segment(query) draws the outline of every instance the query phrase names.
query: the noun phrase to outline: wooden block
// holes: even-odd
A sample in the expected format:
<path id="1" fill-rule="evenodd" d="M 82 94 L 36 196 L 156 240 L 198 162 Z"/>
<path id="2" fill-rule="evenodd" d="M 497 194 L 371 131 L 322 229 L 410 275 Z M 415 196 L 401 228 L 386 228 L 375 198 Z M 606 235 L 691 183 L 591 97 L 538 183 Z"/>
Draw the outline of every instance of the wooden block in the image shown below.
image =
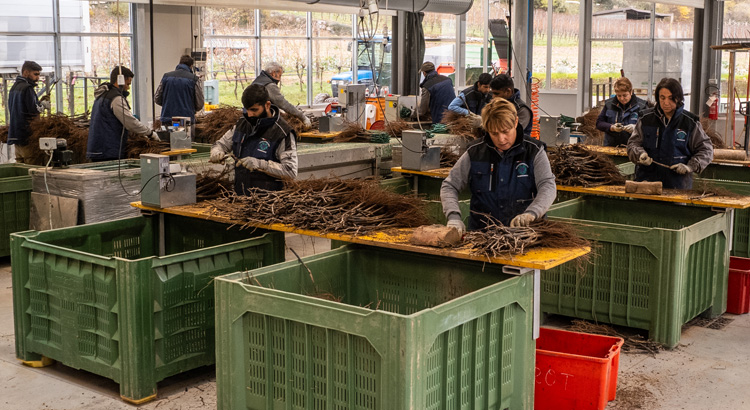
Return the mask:
<path id="1" fill-rule="evenodd" d="M 632 193 L 650 195 L 658 195 L 662 194 L 662 182 L 660 181 L 653 182 L 641 181 L 642 182 L 631 181 L 627 180 L 625 184 L 625 193 Z"/>
<path id="2" fill-rule="evenodd" d="M 437 225 L 427 225 L 416 228 L 410 240 L 411 244 L 420 246 L 441 247 L 451 247 L 457 245 L 461 242 L 461 236 L 455 228 L 436 224 Z"/>

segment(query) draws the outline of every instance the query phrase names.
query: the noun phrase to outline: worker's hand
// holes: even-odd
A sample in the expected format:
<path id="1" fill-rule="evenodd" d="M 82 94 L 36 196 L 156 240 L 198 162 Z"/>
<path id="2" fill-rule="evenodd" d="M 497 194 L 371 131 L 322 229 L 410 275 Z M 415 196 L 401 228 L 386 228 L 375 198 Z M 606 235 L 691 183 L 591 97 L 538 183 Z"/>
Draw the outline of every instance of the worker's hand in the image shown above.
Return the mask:
<path id="1" fill-rule="evenodd" d="M 42 101 L 50 101 L 50 95 L 48 94 L 46 94 L 39 99 L 40 103 Z"/>
<path id="2" fill-rule="evenodd" d="M 306 116 L 303 122 L 304 126 L 307 128 L 311 128 L 312 126 L 312 124 L 310 118 Z"/>
<path id="3" fill-rule="evenodd" d="M 672 170 L 676 173 L 682 175 L 688 174 L 693 172 L 692 168 L 688 165 L 682 163 L 678 163 L 678 164 L 673 165 L 669 168 Z"/>
<path id="4" fill-rule="evenodd" d="M 511 220 L 510 227 L 525 227 L 527 226 L 536 219 L 536 216 L 530 213 L 523 213 L 518 215 Z"/>
<path id="5" fill-rule="evenodd" d="M 161 140 L 157 133 L 153 130 L 151 130 L 149 135 L 148 136 L 149 139 L 156 141 L 161 141 Z"/>
<path id="6" fill-rule="evenodd" d="M 623 127 L 622 124 L 618 123 L 616 123 L 611 125 L 610 130 L 614 132 L 619 132 L 623 131 Z"/>
<path id="7" fill-rule="evenodd" d="M 40 106 L 45 110 L 49 111 L 51 108 L 51 104 L 49 100 L 43 100 L 45 101 L 40 101 Z"/>
<path id="8" fill-rule="evenodd" d="M 633 132 L 635 128 L 635 124 L 631 124 L 624 126 L 623 129 L 626 132 L 631 133 Z"/>
<path id="9" fill-rule="evenodd" d="M 480 128 L 482 125 L 482 120 L 481 116 L 470 112 L 469 117 L 472 121 L 472 126 L 475 128 Z"/>
<path id="10" fill-rule="evenodd" d="M 249 157 L 244 157 L 237 160 L 237 165 L 241 166 L 250 170 L 261 169 L 263 168 L 260 160 L 254 157 L 248 156 Z"/>
<path id="11" fill-rule="evenodd" d="M 640 154 L 638 161 L 638 163 L 645 166 L 649 166 L 651 165 L 653 161 L 648 155 L 645 151 L 644 153 Z"/>
<path id="12" fill-rule="evenodd" d="M 450 228 L 454 228 L 458 231 L 459 235 L 463 236 L 466 230 L 465 225 L 462 220 L 460 214 L 456 213 L 452 213 L 448 216 L 448 220 L 446 226 Z"/>
<path id="13" fill-rule="evenodd" d="M 222 163 L 226 157 L 226 153 L 222 151 L 219 147 L 213 147 L 210 152 L 210 156 L 209 161 L 212 163 Z"/>

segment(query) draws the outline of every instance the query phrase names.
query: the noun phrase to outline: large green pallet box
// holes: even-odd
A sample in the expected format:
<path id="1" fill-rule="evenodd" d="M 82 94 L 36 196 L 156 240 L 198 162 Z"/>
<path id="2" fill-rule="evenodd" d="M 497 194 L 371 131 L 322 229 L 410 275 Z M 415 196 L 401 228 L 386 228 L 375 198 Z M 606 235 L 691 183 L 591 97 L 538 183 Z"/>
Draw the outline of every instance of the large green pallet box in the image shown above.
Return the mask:
<path id="1" fill-rule="evenodd" d="M 233 229 L 224 224 L 169 215 L 137 217 L 44 232 L 28 231 L 12 235 L 12 279 L 17 358 L 33 366 L 43 365 L 53 359 L 73 368 L 80 369 L 111 379 L 120 384 L 122 398 L 135 404 L 155 398 L 157 382 L 167 377 L 202 366 L 214 364 L 215 357 L 213 278 L 231 272 L 259 267 L 283 261 L 284 255 L 283 233 Z M 158 256 L 160 246 L 164 249 L 163 256 Z M 163 246 L 158 238 L 163 230 Z"/>
<path id="2" fill-rule="evenodd" d="M 535 342 L 532 337 L 532 275 L 512 276 L 501 273 L 503 266 L 351 244 L 335 250 L 294 261 L 226 276 L 216 279 L 217 373 L 218 410 L 263 409 L 431 410 L 452 408 L 512 410 L 533 409 L 534 356 Z"/>
<path id="3" fill-rule="evenodd" d="M 2 257 L 10 255 L 10 234 L 14 232 L 29 230 L 30 206 L 30 196 L 32 188 L 32 182 L 29 173 L 29 169 L 38 167 L 22 164 L 10 163 L 12 164 L 0 164 L 0 257 Z"/>
<path id="4" fill-rule="evenodd" d="M 418 186 L 415 192 L 413 178 L 409 178 L 397 177 L 398 178 L 385 179 L 381 181 L 381 187 L 403 195 L 417 195 L 425 201 L 428 219 L 433 223 L 438 224 L 446 224 L 447 220 L 444 214 L 440 197 L 440 186 L 443 179 L 424 177 L 420 177 Z M 461 212 L 464 223 L 468 225 L 468 217 L 470 214 L 470 194 L 467 192 L 462 192 L 459 196 L 459 208 Z"/>
<path id="5" fill-rule="evenodd" d="M 579 198 L 552 206 L 548 213 L 550 219 L 569 223 L 577 228 L 582 236 L 594 243 L 591 262 L 580 272 L 573 263 L 547 270 L 542 276 L 541 297 L 542 312 L 649 330 L 650 339 L 672 348 L 678 344 L 682 325 L 703 313 L 714 318 L 726 310 L 729 252 L 728 245 L 731 214 L 713 211 L 709 208 L 678 205 L 641 200 L 628 200 L 589 196 Z"/>

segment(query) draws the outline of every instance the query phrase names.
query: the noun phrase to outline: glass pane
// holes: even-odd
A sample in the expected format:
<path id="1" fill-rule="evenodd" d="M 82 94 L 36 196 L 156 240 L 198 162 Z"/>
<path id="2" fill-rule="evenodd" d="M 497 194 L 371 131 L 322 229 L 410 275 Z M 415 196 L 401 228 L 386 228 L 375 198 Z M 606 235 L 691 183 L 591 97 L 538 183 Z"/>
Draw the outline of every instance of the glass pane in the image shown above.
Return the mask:
<path id="1" fill-rule="evenodd" d="M 545 9 L 534 9 L 533 49 L 532 76 L 541 81 L 540 88 L 547 88 L 546 82 L 547 56 L 547 9 L 545 5 Z M 519 70 L 516 66 L 513 70 Z"/>
<path id="2" fill-rule="evenodd" d="M 450 15 L 439 13 L 424 13 L 425 15 L 423 22 L 424 35 L 426 39 L 448 39 L 455 38 L 456 30 L 456 19 L 454 15 Z"/>
<path id="3" fill-rule="evenodd" d="M 353 37 L 352 28 L 352 17 L 350 14 L 334 13 L 312 13 L 312 38 L 327 37 L 338 37 L 351 38 Z"/>
<path id="4" fill-rule="evenodd" d="M 724 0 L 724 6 L 723 37 L 728 41 L 735 42 L 743 40 L 747 41 L 750 37 L 750 29 L 749 25 L 750 19 L 750 9 L 746 0 Z"/>
<path id="5" fill-rule="evenodd" d="M 242 36 L 255 34 L 255 11 L 251 9 L 221 8 L 217 8 L 203 7 L 203 31 L 206 38 L 211 35 L 231 35 Z"/>
<path id="6" fill-rule="evenodd" d="M 212 40 L 207 48 L 208 57 L 207 72 L 207 80 L 216 79 L 219 83 L 219 104 L 224 104 L 241 107 L 241 96 L 244 89 L 256 78 L 255 67 L 255 39 L 220 38 Z"/>
<path id="7" fill-rule="evenodd" d="M 288 101 L 293 104 L 307 104 L 307 42 L 304 40 L 267 39 L 269 40 L 261 40 L 261 50 L 262 62 L 265 64 L 272 61 L 275 61 L 281 64 L 285 70 L 279 85 L 283 94 Z"/>
<path id="8" fill-rule="evenodd" d="M 591 68 L 592 102 L 591 106 L 595 106 L 600 102 L 609 98 L 613 92 L 614 81 L 620 77 L 620 70 L 623 66 L 623 52 L 624 46 L 622 41 L 593 41 L 591 47 Z M 648 66 L 646 65 L 645 69 L 646 79 L 646 87 L 645 91 L 639 88 L 637 75 L 636 77 L 634 72 L 627 75 L 632 82 L 635 89 L 636 94 L 644 98 L 648 92 L 647 85 Z M 644 41 L 643 44 L 649 44 Z M 629 41 L 628 44 L 633 43 Z"/>
<path id="9" fill-rule="evenodd" d="M 20 70 L 22 65 L 25 60 L 31 60 L 35 61 L 42 66 L 43 71 L 52 71 L 54 68 L 54 45 L 52 36 L 4 36 L 0 35 L 0 67 L 5 72 L 13 72 L 17 71 L 20 75 Z"/>
<path id="10" fill-rule="evenodd" d="M 750 53 L 746 52 L 735 52 L 735 66 L 734 70 L 735 74 L 734 79 L 735 98 L 739 98 L 743 101 L 747 100 L 748 78 L 748 69 L 750 66 Z M 730 52 L 722 52 L 721 71 L 721 97 L 720 112 L 726 112 L 728 106 L 727 102 L 728 94 L 729 66 Z M 738 101 L 735 99 L 735 111 L 738 111 Z"/>
<path id="11" fill-rule="evenodd" d="M 52 17 L 52 0 L 29 0 L 25 1 L 11 0 L 0 0 L 0 26 L 4 32 L 52 32 L 54 29 Z"/>
<path id="12" fill-rule="evenodd" d="M 550 87 L 554 89 L 576 90 L 577 86 L 578 70 L 579 14 L 578 5 L 574 3 L 565 3 L 564 7 L 554 9 L 553 16 L 552 59 L 552 77 Z"/>
<path id="13" fill-rule="evenodd" d="M 454 64 L 455 46 L 455 42 L 426 41 L 426 48 L 423 62 L 432 62 L 435 66 L 438 73 L 448 76 L 453 80 L 455 86 L 455 68 Z M 420 83 L 424 77 L 420 75 Z"/>
<path id="14" fill-rule="evenodd" d="M 61 27 L 61 32 L 84 33 L 118 33 L 118 20 L 120 33 L 130 33 L 130 4 L 126 2 L 120 2 L 118 9 L 116 2 L 96 1 L 60 0 Z"/>
<path id="15" fill-rule="evenodd" d="M 306 27 L 307 21 L 306 12 L 290 11 L 261 10 L 261 34 L 264 36 L 306 36 Z"/>
<path id="16" fill-rule="evenodd" d="M 597 39 L 620 39 L 643 38 L 650 38 L 651 23 L 650 21 L 653 4 L 644 1 L 628 2 L 626 6 L 619 2 L 602 2 L 594 2 L 592 21 L 592 38 Z"/>
<path id="17" fill-rule="evenodd" d="M 613 67 L 619 71 L 620 66 L 623 70 L 625 75 L 631 82 L 637 94 L 647 97 L 649 86 L 649 78 L 650 62 L 656 60 L 647 57 L 651 55 L 651 45 L 649 41 L 626 41 L 622 43 L 621 59 L 611 61 L 617 66 Z M 617 44 L 612 42 L 603 42 L 600 44 Z M 592 48 L 592 68 L 593 66 L 593 57 L 595 53 Z M 615 78 L 620 76 L 616 73 Z M 613 51 L 612 56 L 616 58 Z M 656 78 L 656 72 L 653 77 Z"/>
<path id="18" fill-rule="evenodd" d="M 654 87 L 663 78 L 667 77 L 674 78 L 680 81 L 685 95 L 690 94 L 691 77 L 692 69 L 692 55 L 693 41 L 654 41 L 653 68 L 653 83 Z M 689 102 L 686 97 L 686 105 Z"/>
<path id="19" fill-rule="evenodd" d="M 655 38 L 670 39 L 668 38 L 679 39 L 693 39 L 694 25 L 694 9 L 691 7 L 672 5 L 656 4 Z"/>
<path id="20" fill-rule="evenodd" d="M 351 53 L 350 49 L 352 42 L 351 40 L 314 40 L 313 45 L 313 95 L 315 100 L 321 94 L 326 94 L 332 96 L 338 92 L 333 89 L 340 84 L 348 84 L 352 82 L 351 61 Z"/>
<path id="21" fill-rule="evenodd" d="M 391 79 L 392 67 L 391 61 L 392 55 L 392 30 L 391 32 L 392 20 L 390 17 L 375 15 L 371 15 L 358 23 L 357 50 L 358 76 L 358 82 L 361 84 L 373 84 L 373 71 L 375 80 L 379 86 L 387 86 L 392 89 Z"/>

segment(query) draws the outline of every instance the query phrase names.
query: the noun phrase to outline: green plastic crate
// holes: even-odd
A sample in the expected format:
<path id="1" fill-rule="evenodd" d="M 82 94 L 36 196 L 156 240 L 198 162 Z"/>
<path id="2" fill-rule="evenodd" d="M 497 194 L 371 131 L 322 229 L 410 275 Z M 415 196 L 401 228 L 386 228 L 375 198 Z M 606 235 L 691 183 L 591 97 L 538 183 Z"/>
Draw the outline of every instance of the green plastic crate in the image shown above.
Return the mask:
<path id="1" fill-rule="evenodd" d="M 574 264 L 566 264 L 544 272 L 542 276 L 541 309 L 544 312 L 649 330 L 649 338 L 671 348 L 678 344 L 682 325 L 702 313 L 717 317 L 726 310 L 728 263 L 729 214 L 713 211 L 709 208 L 684 206 L 646 201 L 586 196 L 552 206 L 548 213 L 549 219 L 571 223 L 579 229 L 581 235 L 595 243 L 591 261 L 581 273 Z"/>
<path id="2" fill-rule="evenodd" d="M 737 181 L 750 181 L 750 167 L 746 166 L 720 164 L 712 163 L 700 173 L 701 178 L 718 180 Z"/>
<path id="3" fill-rule="evenodd" d="M 378 248 L 350 245 L 302 259 L 316 282 L 297 260 L 264 268 L 222 276 L 216 280 L 217 368 L 217 397 L 219 410 L 258 409 L 341 410 L 478 409 L 532 409 L 535 342 L 532 337 L 532 275 L 510 276 L 502 273 L 502 266 Z M 342 302 L 314 296 L 328 293 Z"/>
<path id="4" fill-rule="evenodd" d="M 10 255 L 10 234 L 14 232 L 29 230 L 30 206 L 30 196 L 32 188 L 31 176 L 29 174 L 29 169 L 39 167 L 30 165 L 11 163 L 9 164 L 0 164 L 0 257 L 2 257 Z"/>
<path id="5" fill-rule="evenodd" d="M 440 197 L 440 189 L 443 179 L 420 177 L 419 181 L 417 194 L 422 198 L 426 204 L 426 210 L 428 218 L 433 224 L 446 224 L 447 220 L 444 214 Z M 381 187 L 403 195 L 414 195 L 414 182 L 413 178 L 404 178 L 401 177 L 381 180 Z M 461 212 L 464 223 L 468 225 L 468 218 L 470 214 L 470 193 L 461 193 L 459 196 L 459 208 Z"/>
<path id="6" fill-rule="evenodd" d="M 284 261 L 284 233 L 231 229 L 222 224 L 164 214 L 163 225 L 159 224 L 160 216 L 142 216 L 109 222 L 41 232 L 29 231 L 12 235 L 12 269 L 16 349 L 17 358 L 29 362 L 42 361 L 44 357 L 109 378 L 120 384 L 120 394 L 126 400 L 137 403 L 152 398 L 156 393 L 156 383 L 165 378 L 197 367 L 211 364 L 215 361 L 213 278 L 237 270 L 254 268 Z M 164 231 L 164 256 L 158 257 L 160 228 Z"/>
<path id="7" fill-rule="evenodd" d="M 750 257 L 750 209 L 736 209 L 734 212 L 734 219 L 732 240 L 731 253 L 732 256 L 742 257 L 746 258 Z M 695 178 L 694 185 L 702 182 L 718 188 L 725 189 L 736 194 L 750 196 L 750 182 L 731 181 L 700 178 Z"/>

